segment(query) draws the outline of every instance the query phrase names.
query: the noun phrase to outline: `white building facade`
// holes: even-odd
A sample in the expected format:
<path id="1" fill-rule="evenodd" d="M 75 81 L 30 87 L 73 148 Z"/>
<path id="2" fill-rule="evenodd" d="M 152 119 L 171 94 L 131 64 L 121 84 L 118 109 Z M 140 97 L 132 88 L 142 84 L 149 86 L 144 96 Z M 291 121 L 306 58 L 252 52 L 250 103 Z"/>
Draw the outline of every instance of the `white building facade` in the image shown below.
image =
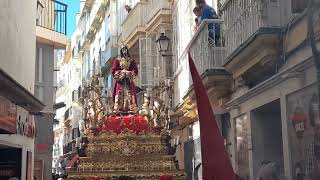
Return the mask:
<path id="1" fill-rule="evenodd" d="M 7 179 L 15 177 L 23 180 L 32 179 L 34 167 L 34 141 L 36 134 L 34 115 L 43 109 L 45 105 L 36 98 L 34 93 L 36 57 L 35 52 L 36 44 L 35 46 L 36 37 L 35 33 L 36 7 L 36 1 L 24 2 L 14 0 L 12 1 L 0 1 L 0 8 L 1 24 L 0 31 L 0 52 L 1 56 L 0 63 L 0 128 L 0 137 L 1 165 L 0 170 L 2 179 Z"/>
<path id="2" fill-rule="evenodd" d="M 64 102 L 65 107 L 57 110 L 55 120 L 56 118 L 57 122 L 54 127 L 53 167 L 54 173 L 59 174 L 66 174 L 61 164 L 62 161 L 69 160 L 76 152 L 79 146 L 80 138 L 81 110 L 80 105 L 78 101 L 79 93 L 79 89 L 81 85 L 81 69 L 82 65 L 78 58 L 77 54 L 73 50 L 77 45 L 76 41 L 77 39 L 76 32 L 72 37 L 71 41 L 68 45 L 66 51 L 62 52 L 64 54 L 61 59 L 58 60 L 58 66 L 57 66 L 59 70 L 57 74 L 58 87 L 56 95 L 56 103 Z"/>

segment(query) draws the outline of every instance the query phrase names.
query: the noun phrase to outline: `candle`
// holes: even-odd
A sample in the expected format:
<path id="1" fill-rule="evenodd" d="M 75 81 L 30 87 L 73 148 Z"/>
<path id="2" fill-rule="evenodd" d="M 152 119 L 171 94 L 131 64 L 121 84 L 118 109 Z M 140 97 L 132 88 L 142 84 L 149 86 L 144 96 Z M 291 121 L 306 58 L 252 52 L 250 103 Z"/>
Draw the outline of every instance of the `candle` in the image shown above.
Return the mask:
<path id="1" fill-rule="evenodd" d="M 89 103 L 89 102 L 88 98 L 85 98 L 84 101 L 84 107 L 88 107 Z"/>

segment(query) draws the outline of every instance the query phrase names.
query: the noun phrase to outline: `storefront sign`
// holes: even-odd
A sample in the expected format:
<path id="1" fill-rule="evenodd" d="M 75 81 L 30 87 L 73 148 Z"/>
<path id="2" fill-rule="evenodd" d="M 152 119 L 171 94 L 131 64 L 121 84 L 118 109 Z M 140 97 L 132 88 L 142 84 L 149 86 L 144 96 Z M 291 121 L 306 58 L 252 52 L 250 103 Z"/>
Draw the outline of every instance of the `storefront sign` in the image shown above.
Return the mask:
<path id="1" fill-rule="evenodd" d="M 21 179 L 21 166 L 22 162 L 21 157 L 22 153 L 21 149 L 15 148 L 10 148 L 6 149 L 0 149 L 0 180 L 5 179 L 7 179 L 15 177 L 19 179 Z"/>
<path id="2" fill-rule="evenodd" d="M 8 134 L 6 133 L 12 134 L 16 133 L 16 120 L 17 112 L 16 105 L 7 99 L 1 96 L 0 97 L 0 133 L 3 134 Z"/>

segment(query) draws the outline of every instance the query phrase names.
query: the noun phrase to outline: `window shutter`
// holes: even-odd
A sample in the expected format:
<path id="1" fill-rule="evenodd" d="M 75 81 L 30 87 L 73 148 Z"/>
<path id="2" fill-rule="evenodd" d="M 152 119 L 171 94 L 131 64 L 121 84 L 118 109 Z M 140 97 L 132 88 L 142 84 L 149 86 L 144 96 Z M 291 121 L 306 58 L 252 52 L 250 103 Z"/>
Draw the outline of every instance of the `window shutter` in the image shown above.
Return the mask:
<path id="1" fill-rule="evenodd" d="M 151 38 L 140 38 L 139 41 L 139 47 L 140 61 L 139 66 L 140 82 L 140 86 L 148 86 L 152 85 L 153 81 L 154 73 L 154 69 L 152 55 L 152 49 L 151 45 L 152 43 Z"/>

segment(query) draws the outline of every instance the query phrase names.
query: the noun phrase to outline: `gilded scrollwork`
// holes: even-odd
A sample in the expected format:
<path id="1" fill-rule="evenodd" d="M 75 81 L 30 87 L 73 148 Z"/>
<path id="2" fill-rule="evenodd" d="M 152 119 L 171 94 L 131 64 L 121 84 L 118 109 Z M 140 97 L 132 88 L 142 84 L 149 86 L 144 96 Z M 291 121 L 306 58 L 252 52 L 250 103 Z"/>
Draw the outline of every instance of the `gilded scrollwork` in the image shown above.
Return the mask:
<path id="1" fill-rule="evenodd" d="M 164 136 L 169 134 L 170 111 L 172 106 L 172 99 L 173 89 L 170 80 L 166 79 L 160 80 L 158 84 L 154 86 L 145 93 L 142 107 L 137 113 L 137 104 L 134 80 L 138 74 L 137 68 L 134 61 L 128 53 L 128 47 L 121 47 L 121 55 L 114 60 L 112 67 L 113 76 L 116 81 L 116 87 L 112 95 L 110 88 L 105 95 L 103 88 L 103 77 L 99 74 L 94 76 L 91 82 L 87 84 L 82 92 L 83 116 L 84 123 L 82 135 L 86 137 L 89 143 L 86 146 L 86 157 L 79 157 L 77 166 L 69 170 L 68 175 L 68 179 L 73 180 L 83 180 L 89 177 L 112 180 L 124 175 L 132 177 L 141 180 L 146 180 L 157 179 L 163 175 L 168 175 L 178 180 L 186 178 L 183 170 L 179 170 L 174 156 L 168 155 L 168 145 L 164 141 Z"/>
<path id="2" fill-rule="evenodd" d="M 121 175 L 125 174 L 132 177 L 136 177 L 138 179 L 157 179 L 161 174 L 166 175 L 172 175 L 176 179 L 186 179 L 183 170 L 178 170 L 173 156 L 168 156 L 166 152 L 166 146 L 162 143 L 162 138 L 161 134 L 149 133 L 138 134 L 128 131 L 119 134 L 108 132 L 102 132 L 97 135 L 89 135 L 88 138 L 89 142 L 87 149 L 88 157 L 81 157 L 79 160 L 79 164 L 76 168 L 69 171 L 68 179 L 79 179 L 96 176 L 105 179 L 111 179 L 120 176 L 116 172 L 122 172 Z"/>

